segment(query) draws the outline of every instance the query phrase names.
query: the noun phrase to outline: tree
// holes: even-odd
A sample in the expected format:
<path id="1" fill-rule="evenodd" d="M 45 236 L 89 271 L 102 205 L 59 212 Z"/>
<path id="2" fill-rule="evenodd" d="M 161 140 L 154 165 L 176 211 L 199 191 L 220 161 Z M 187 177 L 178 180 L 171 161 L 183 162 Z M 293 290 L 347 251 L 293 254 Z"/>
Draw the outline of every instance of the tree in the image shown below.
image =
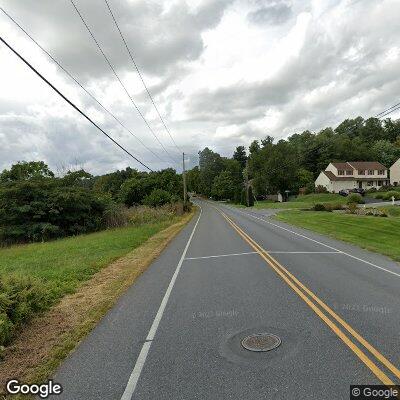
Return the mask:
<path id="1" fill-rule="evenodd" d="M 200 180 L 200 174 L 199 167 L 197 166 L 192 169 L 187 171 L 186 174 L 187 183 L 188 191 L 191 192 L 200 193 L 200 185 L 201 187 Z"/>
<path id="2" fill-rule="evenodd" d="M 121 186 L 119 193 L 119 200 L 129 207 L 136 204 L 140 204 L 143 199 L 146 195 L 146 192 L 143 184 L 141 180 L 137 178 L 132 178 L 125 181 Z"/>
<path id="3" fill-rule="evenodd" d="M 238 146 L 235 151 L 233 155 L 233 159 L 239 162 L 240 167 L 243 169 L 245 168 L 246 164 L 247 157 L 246 153 L 245 148 L 244 146 Z"/>
<path id="4" fill-rule="evenodd" d="M 27 162 L 23 162 L 19 162 L 11 166 L 10 170 L 4 170 L 0 175 L 0 183 L 10 182 L 22 180 L 27 180 L 35 178 L 51 178 L 55 175 L 43 161 L 35 161 Z"/>
<path id="5" fill-rule="evenodd" d="M 168 192 L 162 189 L 154 189 L 151 193 L 144 198 L 143 203 L 152 207 L 157 207 L 161 206 L 170 202 L 171 198 L 171 194 Z"/>
<path id="6" fill-rule="evenodd" d="M 206 147 L 205 149 L 199 152 L 200 181 L 200 188 L 202 193 L 208 196 L 212 195 L 211 194 L 211 190 L 213 183 L 215 177 L 224 169 L 223 160 L 221 156 L 213 151 Z"/>
<path id="7" fill-rule="evenodd" d="M 285 141 L 281 140 L 271 149 L 268 159 L 266 161 L 264 170 L 269 187 L 276 191 L 283 193 L 287 190 L 291 190 L 297 185 L 297 175 L 299 167 L 294 149 Z"/>
<path id="8" fill-rule="evenodd" d="M 380 162 L 384 165 L 389 168 L 392 164 L 400 158 L 400 149 L 393 144 L 386 140 L 380 140 L 375 142 L 375 143 L 372 147 L 372 153 L 375 160 Z"/>
<path id="9" fill-rule="evenodd" d="M 258 152 L 260 149 L 260 145 L 258 141 L 256 140 L 255 140 L 250 144 L 249 149 L 249 151 L 252 156 L 253 154 Z"/>
<path id="10" fill-rule="evenodd" d="M 235 187 L 232 176 L 229 171 L 222 171 L 214 180 L 212 188 L 212 196 L 219 200 L 225 199 L 229 199 L 229 200 L 233 199 L 235 191 Z"/>
<path id="11" fill-rule="evenodd" d="M 274 137 L 273 137 L 269 135 L 268 135 L 263 139 L 261 139 L 261 143 L 262 147 L 266 147 L 273 144 L 274 140 Z"/>

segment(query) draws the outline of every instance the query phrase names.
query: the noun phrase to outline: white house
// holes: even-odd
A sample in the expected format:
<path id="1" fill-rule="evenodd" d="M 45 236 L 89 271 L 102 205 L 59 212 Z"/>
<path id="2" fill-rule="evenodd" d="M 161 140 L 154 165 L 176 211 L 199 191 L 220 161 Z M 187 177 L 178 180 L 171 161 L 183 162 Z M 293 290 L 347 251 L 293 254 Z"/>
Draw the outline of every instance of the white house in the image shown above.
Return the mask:
<path id="1" fill-rule="evenodd" d="M 369 189 L 373 187 L 378 188 L 389 184 L 388 171 L 385 166 L 378 162 L 352 162 L 334 162 L 329 164 L 324 171 L 321 172 L 315 182 L 315 186 L 324 186 L 330 192 L 336 193 L 344 189 L 349 189 L 358 188 Z"/>
<path id="2" fill-rule="evenodd" d="M 390 184 L 393 186 L 400 186 L 400 159 L 398 159 L 390 168 Z"/>

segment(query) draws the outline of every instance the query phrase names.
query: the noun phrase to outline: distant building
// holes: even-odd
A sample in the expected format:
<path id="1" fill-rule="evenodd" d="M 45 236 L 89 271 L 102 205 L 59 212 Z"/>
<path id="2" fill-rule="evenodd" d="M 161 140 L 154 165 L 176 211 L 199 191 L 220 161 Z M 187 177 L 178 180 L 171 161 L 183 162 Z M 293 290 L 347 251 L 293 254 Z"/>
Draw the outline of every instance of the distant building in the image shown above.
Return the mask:
<path id="1" fill-rule="evenodd" d="M 390 168 L 390 184 L 394 186 L 400 186 L 400 159 L 398 159 Z"/>
<path id="2" fill-rule="evenodd" d="M 321 172 L 315 182 L 315 186 L 323 186 L 330 192 L 337 193 L 341 190 L 358 188 L 369 189 L 374 187 L 378 189 L 383 186 L 389 185 L 388 172 L 387 168 L 379 162 L 352 162 L 334 162 L 329 164 L 324 171 Z"/>

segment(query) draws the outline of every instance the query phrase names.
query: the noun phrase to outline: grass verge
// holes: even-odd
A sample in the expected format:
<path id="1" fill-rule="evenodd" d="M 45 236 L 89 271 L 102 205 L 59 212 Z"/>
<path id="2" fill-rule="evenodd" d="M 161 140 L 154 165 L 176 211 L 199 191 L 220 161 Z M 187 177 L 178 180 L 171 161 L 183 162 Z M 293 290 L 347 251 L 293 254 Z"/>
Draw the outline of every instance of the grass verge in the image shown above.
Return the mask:
<path id="1" fill-rule="evenodd" d="M 310 194 L 300 196 L 287 202 L 280 203 L 267 200 L 259 201 L 254 204 L 254 209 L 302 209 L 314 207 L 313 206 L 318 203 L 325 204 L 346 204 L 346 198 L 337 194 Z M 232 204 L 237 207 L 244 208 L 245 206 Z"/>
<path id="2" fill-rule="evenodd" d="M 297 226 L 309 229 L 359 246 L 366 249 L 389 256 L 396 261 L 400 261 L 400 248 L 399 244 L 400 218 L 396 217 L 385 218 L 369 216 L 359 216 L 355 215 L 324 212 L 319 212 L 292 210 L 279 212 L 275 217 L 278 220 Z M 396 215 L 398 210 L 390 212 Z"/>
<path id="3" fill-rule="evenodd" d="M 120 234 L 121 240 L 125 245 L 115 243 L 111 245 L 102 234 L 106 234 L 110 232 L 101 232 L 86 236 L 100 235 L 100 237 L 94 236 L 96 245 L 85 242 L 92 249 L 97 248 L 100 252 L 97 260 L 86 253 L 79 243 L 73 242 L 72 248 L 81 249 L 75 253 L 82 254 L 81 262 L 91 260 L 87 265 L 95 265 L 97 272 L 89 279 L 78 286 L 79 280 L 74 279 L 75 291 L 65 296 L 53 307 L 45 313 L 34 318 L 30 323 L 4 352 L 4 357 L 0 364 L 0 387 L 4 390 L 5 382 L 12 377 L 18 377 L 21 381 L 29 383 L 36 382 L 42 382 L 52 374 L 62 361 L 76 346 L 79 342 L 96 324 L 99 320 L 115 303 L 118 298 L 135 280 L 161 252 L 193 216 L 194 212 L 181 217 L 176 217 L 167 222 L 150 226 L 135 227 L 143 232 L 142 241 L 134 241 L 132 227 L 116 230 L 111 233 L 111 237 Z M 70 271 L 80 271 L 79 263 L 71 261 Z M 70 244 L 52 242 L 47 245 L 65 246 L 69 248 Z M 106 252 L 100 243 L 106 247 L 114 247 L 113 251 Z M 54 274 L 54 282 L 59 282 L 59 274 Z M 16 250 L 20 258 L 20 251 L 24 252 L 24 246 Z M 68 274 L 68 276 L 83 276 L 80 274 Z M 71 282 L 64 287 L 71 289 Z M 67 258 L 73 258 L 73 254 L 69 254 Z M 38 273 L 45 273 L 45 269 Z M 74 239 L 85 239 L 82 237 Z"/>

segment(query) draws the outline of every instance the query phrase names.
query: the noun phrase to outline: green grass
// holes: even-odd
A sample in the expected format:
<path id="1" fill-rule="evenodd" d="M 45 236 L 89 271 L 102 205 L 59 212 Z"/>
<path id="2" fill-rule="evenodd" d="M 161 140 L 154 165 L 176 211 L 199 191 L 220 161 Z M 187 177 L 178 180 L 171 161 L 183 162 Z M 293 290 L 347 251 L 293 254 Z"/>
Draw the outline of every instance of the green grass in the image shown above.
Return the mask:
<path id="1" fill-rule="evenodd" d="M 386 255 L 400 262 L 400 241 L 399 237 L 400 227 L 400 212 L 397 207 L 389 212 L 393 217 L 386 218 L 369 216 L 359 216 L 355 215 L 324 212 L 319 212 L 292 210 L 280 212 L 276 217 L 278 220 L 302 227 L 345 241 L 352 243 L 372 251 Z"/>
<path id="2" fill-rule="evenodd" d="M 255 202 L 254 208 L 259 209 L 300 209 L 311 208 L 314 204 L 319 203 L 335 203 L 346 204 L 346 198 L 337 194 L 310 194 L 308 195 L 303 195 L 296 198 L 287 202 L 280 203 L 267 200 Z M 245 206 L 236 205 L 234 206 L 241 207 Z"/>
<path id="3" fill-rule="evenodd" d="M 14 246 L 10 248 L 0 248 L 0 277 L 14 274 L 38 278 L 44 282 L 53 300 L 60 298 L 65 294 L 74 292 L 80 283 L 88 279 L 96 272 L 114 260 L 126 254 L 142 244 L 153 235 L 175 222 L 178 218 L 171 218 L 169 221 L 114 229 L 59 240 L 51 242 Z"/>
<path id="4" fill-rule="evenodd" d="M 400 217 L 400 207 L 398 206 L 380 206 L 376 208 L 378 208 L 384 210 L 388 216 L 389 215 L 391 217 Z"/>

